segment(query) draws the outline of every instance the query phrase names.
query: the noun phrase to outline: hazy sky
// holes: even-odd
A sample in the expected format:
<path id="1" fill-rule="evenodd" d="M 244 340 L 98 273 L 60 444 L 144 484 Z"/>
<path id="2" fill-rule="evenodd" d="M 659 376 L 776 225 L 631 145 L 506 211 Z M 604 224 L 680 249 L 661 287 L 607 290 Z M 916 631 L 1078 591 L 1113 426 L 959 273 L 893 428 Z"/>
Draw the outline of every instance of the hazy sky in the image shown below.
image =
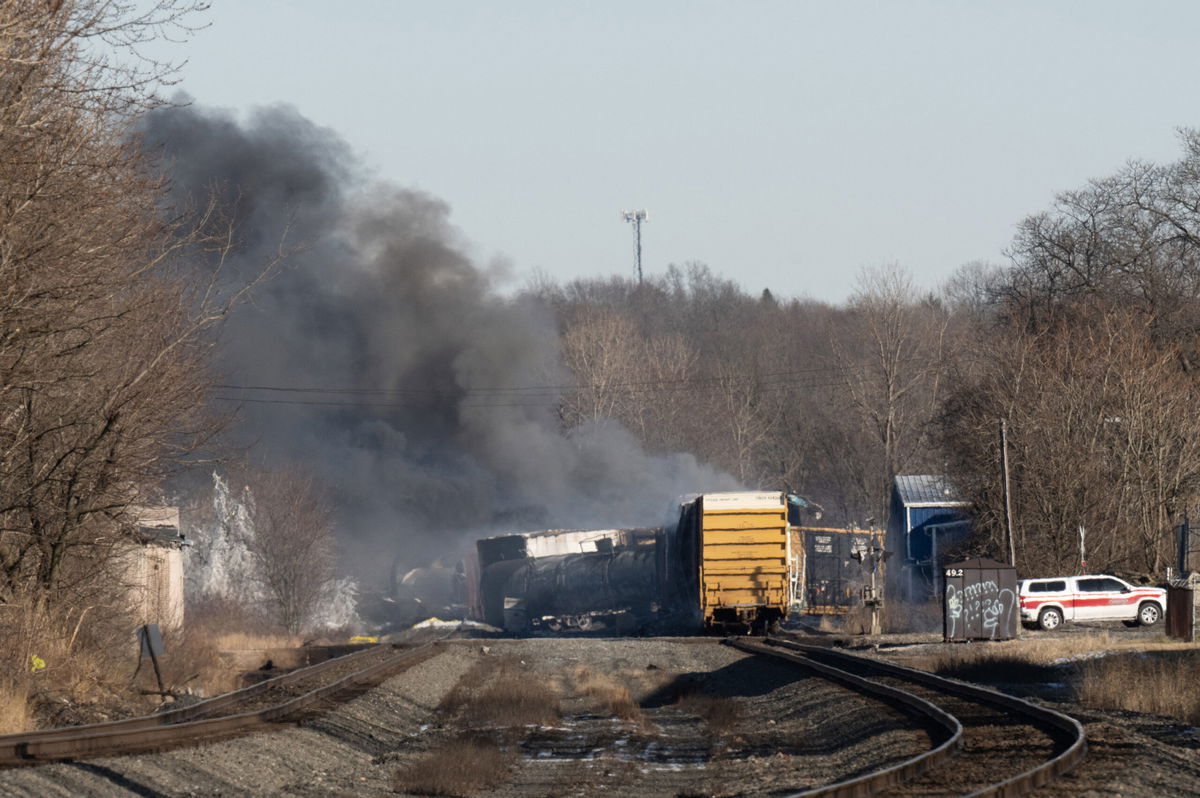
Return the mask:
<path id="1" fill-rule="evenodd" d="M 1047 206 L 1055 193 L 1116 170 L 1127 159 L 1169 160 L 1177 154 L 1176 127 L 1198 125 L 1200 2 L 712 2 L 704 0 L 569 2 L 565 0 L 437 1 L 214 0 L 208 27 L 179 49 L 189 59 L 180 88 L 203 104 L 237 109 L 284 102 L 345 138 L 375 175 L 444 199 L 478 261 L 508 260 L 518 281 L 537 270 L 556 278 L 632 273 L 632 230 L 620 217 L 622 209 L 647 208 L 643 259 L 648 273 L 662 272 L 668 264 L 701 261 L 753 291 L 840 301 L 850 293 L 860 268 L 898 262 L 930 289 L 971 259 L 999 261 L 1019 218 Z"/>

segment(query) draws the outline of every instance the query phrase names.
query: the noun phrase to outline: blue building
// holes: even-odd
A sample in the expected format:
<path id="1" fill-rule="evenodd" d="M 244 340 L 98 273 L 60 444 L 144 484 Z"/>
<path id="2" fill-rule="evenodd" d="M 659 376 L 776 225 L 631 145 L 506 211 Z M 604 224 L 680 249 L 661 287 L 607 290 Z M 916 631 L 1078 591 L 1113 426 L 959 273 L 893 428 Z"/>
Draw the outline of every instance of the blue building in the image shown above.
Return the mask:
<path id="1" fill-rule="evenodd" d="M 908 601 L 924 601 L 940 595 L 940 567 L 947 546 L 963 538 L 971 528 L 967 513 L 968 505 L 943 477 L 934 475 L 895 475 L 893 482 L 892 503 L 888 527 L 886 548 L 893 553 L 888 570 L 888 589 L 892 596 Z"/>

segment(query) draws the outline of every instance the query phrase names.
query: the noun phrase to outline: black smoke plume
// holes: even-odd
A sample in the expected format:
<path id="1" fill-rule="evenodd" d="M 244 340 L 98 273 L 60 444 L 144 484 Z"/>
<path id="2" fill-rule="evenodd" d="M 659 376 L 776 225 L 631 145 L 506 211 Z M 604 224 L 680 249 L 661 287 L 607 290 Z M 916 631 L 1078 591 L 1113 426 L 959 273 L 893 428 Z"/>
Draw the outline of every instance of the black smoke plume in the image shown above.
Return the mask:
<path id="1" fill-rule="evenodd" d="M 664 522 L 674 499 L 684 493 L 735 487 L 734 481 L 685 455 L 648 456 L 630 433 L 614 423 L 563 430 L 557 414 L 555 388 L 570 381 L 559 363 L 555 320 L 527 296 L 505 297 L 495 290 L 497 267 L 481 268 L 466 255 L 467 244 L 449 221 L 449 206 L 428 194 L 370 180 L 343 140 L 286 106 L 259 109 L 242 121 L 227 112 L 193 106 L 162 109 L 149 116 L 142 131 L 146 144 L 162 154 L 176 205 L 202 207 L 214 195 L 238 232 L 235 266 L 250 274 L 277 251 L 283 231 L 303 247 L 227 321 L 217 349 L 222 383 L 221 397 L 243 401 L 240 431 L 262 466 L 297 461 L 322 476 L 334 490 L 342 544 L 361 576 L 374 576 L 398 554 L 403 564 L 417 566 L 474 536 L 532 529 L 634 526 Z M 316 390 L 258 390 L 252 386 Z"/>

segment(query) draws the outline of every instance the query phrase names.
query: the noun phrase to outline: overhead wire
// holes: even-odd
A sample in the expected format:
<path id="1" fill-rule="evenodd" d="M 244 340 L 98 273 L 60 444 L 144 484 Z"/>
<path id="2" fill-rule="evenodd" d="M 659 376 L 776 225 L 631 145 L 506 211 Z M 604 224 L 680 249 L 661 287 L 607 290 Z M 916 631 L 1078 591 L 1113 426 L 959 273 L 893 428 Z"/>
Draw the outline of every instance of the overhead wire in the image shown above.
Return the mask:
<path id="1" fill-rule="evenodd" d="M 564 396 L 599 387 L 595 385 L 566 385 L 520 386 L 505 388 L 447 390 L 443 389 L 373 389 L 338 387 L 244 385 L 222 384 L 215 387 L 223 391 L 260 392 L 331 396 L 329 399 L 303 398 L 265 398 L 260 396 L 218 395 L 213 398 L 224 402 L 342 408 L 373 408 L 396 409 L 424 406 L 429 399 L 454 402 L 456 407 L 466 409 L 521 407 L 557 407 Z M 604 391 L 615 397 L 630 397 L 664 395 L 686 392 L 710 394 L 722 390 L 732 382 L 755 382 L 758 391 L 769 393 L 787 390 L 831 388 L 845 384 L 845 378 L 833 378 L 844 370 L 833 368 L 814 368 L 758 375 L 741 375 L 619 382 L 602 386 Z M 367 400 L 393 398 L 397 401 L 362 401 L 350 397 L 362 397 Z"/>
<path id="2" fill-rule="evenodd" d="M 756 374 L 658 379 L 613 382 L 605 387 L 617 389 L 671 385 L 690 386 L 709 383 L 719 384 L 738 379 L 763 380 L 811 375 L 837 373 L 844 370 L 837 367 L 813 367 L 787 371 Z M 385 395 L 420 395 L 445 393 L 439 389 L 419 388 L 375 388 L 217 384 L 214 388 L 225 390 L 258 391 L 297 393 Z M 558 392 L 577 390 L 579 386 L 568 384 L 544 385 L 465 389 L 468 394 L 492 394 Z"/>

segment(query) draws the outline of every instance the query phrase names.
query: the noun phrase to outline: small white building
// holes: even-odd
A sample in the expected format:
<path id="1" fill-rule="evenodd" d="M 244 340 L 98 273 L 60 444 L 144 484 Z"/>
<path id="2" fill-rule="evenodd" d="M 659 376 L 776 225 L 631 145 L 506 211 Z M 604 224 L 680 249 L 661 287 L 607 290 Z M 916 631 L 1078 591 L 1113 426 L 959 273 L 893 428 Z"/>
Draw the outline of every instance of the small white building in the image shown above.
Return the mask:
<path id="1" fill-rule="evenodd" d="M 138 624 L 157 624 L 164 629 L 180 628 L 184 619 L 184 577 L 182 551 L 185 541 L 180 532 L 180 516 L 178 507 L 136 507 L 131 509 L 136 527 L 133 549 L 125 557 L 124 580 L 129 590 L 129 600 Z"/>

